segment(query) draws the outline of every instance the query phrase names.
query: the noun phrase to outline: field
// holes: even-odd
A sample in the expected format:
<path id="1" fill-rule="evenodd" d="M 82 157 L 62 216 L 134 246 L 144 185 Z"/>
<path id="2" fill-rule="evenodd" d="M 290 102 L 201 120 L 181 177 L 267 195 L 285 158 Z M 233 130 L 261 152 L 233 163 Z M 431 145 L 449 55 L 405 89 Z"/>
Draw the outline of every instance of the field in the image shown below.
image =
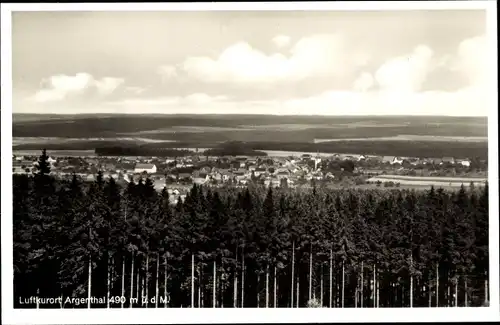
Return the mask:
<path id="1" fill-rule="evenodd" d="M 405 186 L 423 186 L 430 187 L 428 186 L 443 187 L 460 187 L 461 185 L 468 186 L 472 183 L 475 185 L 483 184 L 488 180 L 485 178 L 480 178 L 448 177 L 424 177 L 410 176 L 388 175 L 378 175 L 380 176 L 373 177 L 368 180 L 371 184 L 379 181 L 383 183 L 386 182 L 391 182 L 398 183 Z"/>
<path id="2" fill-rule="evenodd" d="M 242 115 L 68 115 L 55 116 L 14 115 L 13 122 L 13 147 L 17 150 L 38 150 L 42 147 L 52 150 L 92 150 L 98 147 L 125 145 L 172 148 L 181 147 L 194 148 L 198 147 L 209 148 L 217 147 L 222 143 L 234 141 L 242 142 L 247 149 L 270 151 L 313 152 L 415 156 L 416 152 L 429 156 L 482 157 L 487 158 L 487 118 L 389 116 L 385 117 L 361 117 Z"/>
<path id="3" fill-rule="evenodd" d="M 361 138 L 339 139 L 315 139 L 314 143 L 330 142 L 335 141 L 364 141 L 368 140 L 387 141 L 436 141 L 451 142 L 455 141 L 460 142 L 487 142 L 489 138 L 485 137 L 447 136 L 439 136 L 417 135 L 398 135 L 391 137 L 383 137 Z"/>

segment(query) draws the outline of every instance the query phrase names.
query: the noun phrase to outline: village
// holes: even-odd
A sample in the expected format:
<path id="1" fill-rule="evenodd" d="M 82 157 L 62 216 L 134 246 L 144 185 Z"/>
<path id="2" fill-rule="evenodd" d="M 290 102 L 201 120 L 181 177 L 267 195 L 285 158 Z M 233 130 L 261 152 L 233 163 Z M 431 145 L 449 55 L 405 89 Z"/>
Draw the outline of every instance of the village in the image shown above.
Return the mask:
<path id="1" fill-rule="evenodd" d="M 418 176 L 423 177 L 486 177 L 487 162 L 468 159 L 457 159 L 450 157 L 424 159 L 407 157 L 333 154 L 330 156 L 306 154 L 284 157 L 248 157 L 244 156 L 222 157 L 211 157 L 195 153 L 191 156 L 162 159 L 157 157 L 53 157 L 48 153 L 51 172 L 55 177 L 68 178 L 75 174 L 85 181 L 93 181 L 100 170 L 105 178 L 112 177 L 118 182 L 124 185 L 132 181 L 136 182 L 147 177 L 153 181 L 155 188 L 159 191 L 166 187 L 174 203 L 186 193 L 193 184 L 212 186 L 246 186 L 250 184 L 259 184 L 272 187 L 281 186 L 289 187 L 322 185 L 339 186 L 353 186 L 367 184 L 376 177 L 382 175 Z M 13 155 L 13 174 L 31 174 L 34 170 L 38 156 Z M 393 180 L 395 186 L 400 185 Z"/>

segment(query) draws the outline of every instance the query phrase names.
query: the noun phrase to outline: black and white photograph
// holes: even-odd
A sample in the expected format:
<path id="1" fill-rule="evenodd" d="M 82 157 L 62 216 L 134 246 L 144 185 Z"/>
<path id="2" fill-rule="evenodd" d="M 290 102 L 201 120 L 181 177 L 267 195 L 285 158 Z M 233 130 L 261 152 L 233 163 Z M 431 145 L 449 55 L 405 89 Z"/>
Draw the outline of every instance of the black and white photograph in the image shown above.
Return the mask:
<path id="1" fill-rule="evenodd" d="M 83 315 L 107 311 L 94 322 L 149 322 L 148 315 L 164 322 L 181 323 L 180 315 L 214 315 L 216 321 L 288 321 L 300 311 L 326 320 L 347 319 L 384 320 L 396 312 L 400 320 L 422 321 L 425 314 L 440 313 L 439 320 L 468 319 L 484 320 L 500 316 L 498 258 L 498 153 L 496 1 L 451 2 L 434 10 L 431 1 L 410 5 L 402 1 L 391 6 L 375 2 L 365 2 L 295 7 L 293 3 L 259 4 L 173 4 L 165 6 L 121 4 L 27 5 L 2 6 L 2 56 L 2 299 L 9 309 L 8 323 L 37 322 L 93 321 Z M 321 321 L 313 316 L 302 316 L 305 321 Z M 60 319 L 40 319 L 44 312 L 52 316 Z"/>

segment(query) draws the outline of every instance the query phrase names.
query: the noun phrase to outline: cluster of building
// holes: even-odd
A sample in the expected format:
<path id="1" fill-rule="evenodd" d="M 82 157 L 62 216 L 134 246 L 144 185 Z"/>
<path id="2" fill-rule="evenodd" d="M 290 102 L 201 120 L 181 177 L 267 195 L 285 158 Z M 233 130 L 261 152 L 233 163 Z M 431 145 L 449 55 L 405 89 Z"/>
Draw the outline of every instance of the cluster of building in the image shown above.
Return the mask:
<path id="1" fill-rule="evenodd" d="M 340 163 L 353 162 L 351 171 L 361 175 L 372 176 L 403 169 L 410 170 L 417 167 L 450 165 L 455 166 L 470 167 L 471 163 L 470 159 L 456 159 L 452 157 L 434 158 L 421 158 L 365 155 L 349 155 L 337 154 L 326 156 L 303 154 L 299 157 L 246 157 L 242 156 L 234 157 L 209 157 L 197 155 L 175 158 L 163 159 L 155 157 L 49 157 L 48 161 L 51 166 L 51 173 L 62 178 L 68 178 L 75 174 L 79 176 L 85 181 L 94 181 L 98 171 L 102 172 L 104 178 L 112 177 L 118 182 L 125 184 L 149 177 L 154 183 L 155 188 L 159 191 L 167 187 L 173 204 L 189 190 L 193 183 L 210 186 L 220 186 L 226 184 L 234 186 L 245 186 L 249 183 L 257 183 L 268 186 L 285 186 L 294 187 L 298 185 L 306 184 L 314 180 L 321 181 L 335 181 L 337 173 L 327 167 L 333 162 Z M 12 167 L 14 174 L 31 174 L 36 167 L 38 157 L 30 156 L 13 156 Z M 345 168 L 340 168 L 341 173 Z"/>
<path id="2" fill-rule="evenodd" d="M 228 183 L 236 185 L 244 185 L 251 181 L 273 186 L 286 184 L 291 187 L 303 181 L 335 179 L 335 175 L 325 167 L 332 161 L 355 161 L 357 171 L 361 173 L 370 174 L 374 169 L 365 166 L 378 166 L 382 168 L 400 168 L 416 166 L 452 164 L 469 167 L 472 162 L 468 159 L 456 159 L 452 157 L 434 158 L 421 158 L 363 155 L 344 155 L 338 154 L 320 157 L 319 155 L 304 154 L 299 157 L 209 157 L 195 156 L 165 159 L 150 157 L 143 158 L 137 157 L 48 157 L 52 173 L 63 177 L 76 174 L 88 181 L 92 181 L 99 170 L 103 172 L 104 177 L 110 177 L 127 182 L 135 181 L 147 175 L 158 184 L 183 184 L 191 183 L 213 185 Z M 26 173 L 31 173 L 36 163 L 36 157 L 13 156 L 13 173 L 19 174 Z"/>

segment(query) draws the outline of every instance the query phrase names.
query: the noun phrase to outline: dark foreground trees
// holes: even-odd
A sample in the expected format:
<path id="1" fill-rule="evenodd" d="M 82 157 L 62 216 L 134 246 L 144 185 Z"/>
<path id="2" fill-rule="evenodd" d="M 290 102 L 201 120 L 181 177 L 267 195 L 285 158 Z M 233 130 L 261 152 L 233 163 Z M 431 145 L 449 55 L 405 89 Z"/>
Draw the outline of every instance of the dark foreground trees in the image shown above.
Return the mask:
<path id="1" fill-rule="evenodd" d="M 335 308 L 480 306 L 488 301 L 488 187 L 450 192 L 432 189 L 428 191 L 390 190 L 309 190 L 250 188 L 246 189 L 193 187 L 183 202 L 170 206 L 167 190 L 157 194 L 150 179 L 120 187 L 113 179 L 105 180 L 99 175 L 92 184 L 82 183 L 75 177 L 70 181 L 56 180 L 49 176 L 49 167 L 41 156 L 40 170 L 33 177 L 14 175 L 14 300 L 16 308 L 95 308 L 258 307 L 262 308 L 322 306 Z M 30 297 L 63 297 L 60 301 L 25 302 Z"/>

